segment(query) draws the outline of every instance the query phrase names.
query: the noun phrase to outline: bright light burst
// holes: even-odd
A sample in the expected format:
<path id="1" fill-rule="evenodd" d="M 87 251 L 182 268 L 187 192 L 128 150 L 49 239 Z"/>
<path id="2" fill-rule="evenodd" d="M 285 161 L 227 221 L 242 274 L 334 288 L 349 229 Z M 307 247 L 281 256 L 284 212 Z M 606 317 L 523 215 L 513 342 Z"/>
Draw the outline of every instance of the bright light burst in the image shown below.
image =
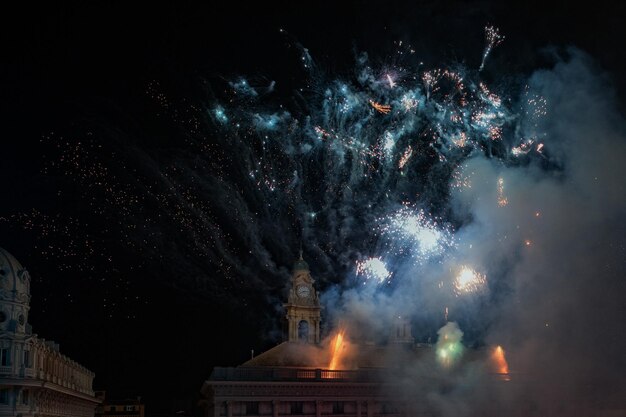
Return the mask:
<path id="1" fill-rule="evenodd" d="M 491 356 L 492 365 L 497 373 L 501 374 L 502 380 L 506 381 L 510 381 L 509 368 L 508 364 L 505 357 L 505 352 L 503 348 L 499 345 L 493 349 Z"/>
<path id="2" fill-rule="evenodd" d="M 453 246 L 454 242 L 450 228 L 447 226 L 438 222 L 436 218 L 430 216 L 423 210 L 417 210 L 405 204 L 402 208 L 381 219 L 379 228 L 381 235 L 388 237 L 393 243 L 399 253 L 405 253 L 413 256 L 422 263 L 432 258 L 442 256 L 446 250 Z"/>
<path id="3" fill-rule="evenodd" d="M 492 354 L 493 359 L 497 367 L 498 373 L 509 374 L 509 369 L 508 364 L 505 357 L 505 353 L 502 347 L 499 344 L 494 350 Z"/>
<path id="4" fill-rule="evenodd" d="M 469 267 L 464 265 L 460 269 L 456 276 L 454 283 L 455 291 L 457 295 L 477 292 L 483 289 L 487 283 L 486 276 Z"/>
<path id="5" fill-rule="evenodd" d="M 357 261 L 356 266 L 356 274 L 359 275 L 364 276 L 367 280 L 371 279 L 375 279 L 381 283 L 390 278 L 392 274 L 388 270 L 384 262 L 380 258 L 376 257 L 372 257 L 364 260 Z"/>
<path id="6" fill-rule="evenodd" d="M 345 329 L 341 328 L 332 340 L 330 346 L 331 353 L 330 351 L 331 360 L 329 364 L 329 370 L 337 370 L 341 363 L 342 355 L 344 347 L 344 343 Z"/>
<path id="7" fill-rule="evenodd" d="M 0 224 L 32 229 L 42 237 L 66 238 L 70 243 L 53 248 L 46 240 L 45 257 L 67 260 L 68 268 L 79 256 L 97 258 L 108 264 L 111 239 L 99 240 L 93 236 L 123 236 L 121 241 L 141 259 L 162 260 L 158 239 L 169 229 L 180 231 L 179 247 L 206 261 L 227 279 L 259 279 L 241 258 L 261 260 L 279 258 L 267 244 L 280 235 L 289 243 L 301 238 L 306 228 L 306 244 L 328 255 L 328 262 L 339 271 L 344 265 L 339 259 L 357 259 L 360 253 L 374 253 L 378 256 L 358 262 L 357 273 L 382 283 L 399 274 L 402 261 L 423 265 L 454 255 L 453 228 L 439 216 L 445 216 L 451 188 L 471 189 L 474 172 L 464 167 L 467 159 L 479 154 L 498 160 L 550 157 L 541 121 L 549 108 L 545 99 L 531 88 L 489 77 L 458 64 L 431 67 L 423 63 L 413 66 L 400 62 L 402 55 L 416 52 L 400 43 L 396 62 L 377 65 L 360 53 L 349 76 L 334 74 L 316 65 L 309 51 L 297 44 L 306 74 L 299 87 L 297 100 L 285 100 L 274 93 L 282 81 L 260 82 L 238 76 L 212 87 L 216 95 L 207 102 L 176 98 L 155 80 L 148 84 L 146 94 L 155 104 L 155 114 L 182 133 L 184 152 L 171 152 L 148 170 L 129 170 L 136 158 L 134 152 L 120 152 L 115 142 L 101 135 L 62 137 L 51 134 L 41 138 L 48 154 L 43 173 L 61 176 L 81 188 L 82 200 L 78 202 L 76 217 L 53 219 L 43 213 L 13 213 L 0 216 Z M 97 213 L 109 226 L 105 232 L 92 230 L 76 239 L 76 231 L 89 222 L 81 213 Z M 492 49 L 504 39 L 495 27 L 487 27 L 481 70 Z M 472 292 L 485 277 L 460 280 L 457 293 Z M 503 180 L 498 183 L 498 204 L 506 205 Z M 278 266 L 264 260 L 268 273 L 280 276 Z M 385 264 L 395 266 L 393 276 Z"/>
<path id="8" fill-rule="evenodd" d="M 438 330 L 438 339 L 435 346 L 436 358 L 440 365 L 445 368 L 449 368 L 455 365 L 461 358 L 464 352 L 464 347 L 461 342 L 463 333 L 455 322 L 449 322 Z"/>
<path id="9" fill-rule="evenodd" d="M 493 26 L 486 26 L 485 29 L 485 35 L 486 45 L 484 50 L 481 64 L 478 71 L 482 71 L 489 55 L 493 48 L 500 44 L 504 40 L 504 36 L 500 35 L 499 29 Z"/>

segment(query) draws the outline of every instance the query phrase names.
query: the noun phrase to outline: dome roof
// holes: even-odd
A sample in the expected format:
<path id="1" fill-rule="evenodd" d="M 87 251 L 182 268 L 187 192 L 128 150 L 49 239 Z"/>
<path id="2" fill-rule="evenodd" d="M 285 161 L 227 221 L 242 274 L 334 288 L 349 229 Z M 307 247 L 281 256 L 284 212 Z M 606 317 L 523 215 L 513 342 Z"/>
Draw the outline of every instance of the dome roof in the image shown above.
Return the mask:
<path id="1" fill-rule="evenodd" d="M 309 266 L 307 262 L 303 260 L 302 250 L 300 250 L 300 257 L 294 264 L 293 271 L 309 271 Z"/>
<path id="2" fill-rule="evenodd" d="M 14 256 L 4 249 L 0 247 L 0 299 L 29 304 L 30 296 L 30 277 L 27 271 Z"/>
<path id="3" fill-rule="evenodd" d="M 294 268 L 293 266 L 294 271 L 302 270 L 307 271 L 309 271 L 309 267 L 307 262 L 302 259 L 295 261 L 294 266 Z"/>

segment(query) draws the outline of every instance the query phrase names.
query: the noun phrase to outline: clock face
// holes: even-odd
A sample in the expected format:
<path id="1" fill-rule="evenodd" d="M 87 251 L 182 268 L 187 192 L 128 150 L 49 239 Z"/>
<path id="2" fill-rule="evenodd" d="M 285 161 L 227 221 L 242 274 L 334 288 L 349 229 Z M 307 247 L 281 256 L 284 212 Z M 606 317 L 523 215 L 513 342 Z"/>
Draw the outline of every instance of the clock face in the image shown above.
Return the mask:
<path id="1" fill-rule="evenodd" d="M 301 285 L 296 288 L 296 292 L 299 297 L 305 298 L 309 297 L 310 293 L 310 289 L 309 287 L 304 285 Z"/>

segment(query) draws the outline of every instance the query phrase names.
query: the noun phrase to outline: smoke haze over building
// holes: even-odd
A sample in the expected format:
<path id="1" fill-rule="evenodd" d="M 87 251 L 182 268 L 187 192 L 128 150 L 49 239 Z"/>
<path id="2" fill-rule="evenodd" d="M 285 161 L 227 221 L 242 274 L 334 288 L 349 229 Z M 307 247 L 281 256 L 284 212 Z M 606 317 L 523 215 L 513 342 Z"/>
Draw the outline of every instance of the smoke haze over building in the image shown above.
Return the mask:
<path id="1" fill-rule="evenodd" d="M 188 364 L 168 375 L 168 383 L 185 393 L 215 365 L 245 360 L 253 346 L 258 352 L 281 339 L 279 321 L 291 266 L 301 246 L 324 304 L 323 333 L 328 338 L 342 325 L 349 341 L 385 342 L 395 316 L 409 316 L 416 341 L 437 343 L 439 330 L 448 322 L 457 324 L 465 349 L 504 347 L 512 380 L 501 407 L 532 397 L 539 411 L 571 416 L 568 401 L 576 397 L 590 408 L 606 408 L 625 395 L 626 337 L 621 330 L 626 320 L 625 291 L 626 134 L 619 60 L 599 22 L 613 28 L 622 12 L 599 8 L 587 22 L 587 12 L 551 10 L 542 18 L 526 6 L 509 11 L 493 5 L 450 3 L 459 16 L 447 13 L 434 3 L 402 7 L 359 6 L 356 11 L 329 13 L 320 6 L 300 12 L 284 5 L 272 6 L 273 12 L 222 10 L 131 10 L 122 17 L 123 32 L 113 33 L 95 15 L 117 16 L 115 9 L 86 8 L 75 16 L 59 11 L 41 20 L 40 39 L 45 28 L 55 35 L 21 65 L 56 63 L 31 80 L 30 71 L 14 71 L 16 99 L 4 106 L 13 117 L 3 174 L 8 192 L 0 216 L 0 245 L 15 254 L 33 275 L 33 323 L 56 340 L 67 340 L 70 355 L 97 373 L 96 384 L 119 385 L 120 392 L 146 396 L 139 387 L 152 387 L 153 346 L 145 340 L 167 331 L 186 335 L 172 354 Z M 424 392 L 441 415 L 475 415 L 491 398 L 485 363 L 473 363 L 448 375 L 461 389 L 450 391 L 413 382 L 421 375 L 443 372 L 436 362 L 407 363 L 406 395 Z M 219 348 L 201 328 L 205 326 L 233 338 Z M 71 335 L 93 326 L 104 330 L 88 342 Z M 536 32 L 519 23 L 540 18 Z M 66 33 L 55 27 L 71 21 Z"/>

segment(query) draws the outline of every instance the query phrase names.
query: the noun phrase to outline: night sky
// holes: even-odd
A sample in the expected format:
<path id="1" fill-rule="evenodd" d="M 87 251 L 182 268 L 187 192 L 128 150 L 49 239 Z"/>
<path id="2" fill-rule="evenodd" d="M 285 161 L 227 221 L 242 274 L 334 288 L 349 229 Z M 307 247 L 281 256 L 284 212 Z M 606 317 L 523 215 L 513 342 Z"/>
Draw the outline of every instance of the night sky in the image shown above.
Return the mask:
<path id="1" fill-rule="evenodd" d="M 326 305 L 327 332 L 338 315 L 351 316 L 357 303 L 370 304 L 365 294 L 349 292 L 363 284 L 355 265 L 388 249 L 395 268 L 386 284 L 371 289 L 378 306 L 391 299 L 409 275 L 434 276 L 455 262 L 448 257 L 407 261 L 408 243 L 382 239 L 389 229 L 369 229 L 394 210 L 423 210 L 430 222 L 455 237 L 440 250 L 461 256 L 468 236 L 484 242 L 507 235 L 497 226 L 493 236 L 472 229 L 490 209 L 465 208 L 466 196 L 449 188 L 456 169 L 469 163 L 473 170 L 512 178 L 504 187 L 514 211 L 516 190 L 527 199 L 545 202 L 547 215 L 554 210 L 563 240 L 580 224 L 573 198 L 587 189 L 567 163 L 577 159 L 550 139 L 561 109 L 569 121 L 575 104 L 548 109 L 546 133 L 538 133 L 532 152 L 515 161 L 509 154 L 520 134 L 518 99 L 531 83 L 549 97 L 547 108 L 557 101 L 552 85 L 561 84 L 573 102 L 590 90 L 588 108 L 602 108 L 606 118 L 587 115 L 599 136 L 610 132 L 613 157 L 623 161 L 626 61 L 620 44 L 626 37 L 626 6 L 599 3 L 547 2 L 346 2 L 341 6 L 323 2 L 276 2 L 252 5 L 234 1 L 196 5 L 142 6 L 66 4 L 62 6 L 5 11 L 2 24 L 2 118 L 0 244 L 29 270 L 33 280 L 30 322 L 38 336 L 60 343 L 62 352 L 97 373 L 93 388 L 118 398 L 143 396 L 149 413 L 195 412 L 200 388 L 214 366 L 234 366 L 281 341 L 280 320 L 288 275 L 301 244 Z M 503 117 L 499 138 L 477 139 L 458 153 L 432 143 L 435 113 L 426 113 L 409 163 L 392 175 L 366 151 L 363 166 L 351 159 L 351 171 L 338 168 L 332 152 L 351 153 L 356 145 L 308 150 L 316 133 L 324 144 L 350 132 L 357 119 L 324 114 L 322 101 L 345 82 L 353 92 L 361 87 L 374 101 L 392 97 L 378 92 L 382 84 L 362 82 L 356 68 L 365 51 L 375 78 L 396 77 L 397 89 L 408 88 L 412 74 L 446 66 L 464 77 L 468 89 L 479 78 L 500 96 L 511 117 Z M 587 208 L 600 237 L 579 251 L 589 254 L 589 270 L 602 267 L 609 279 L 593 278 L 600 291 L 590 293 L 583 279 L 572 278 L 566 291 L 558 278 L 543 290 L 589 313 L 585 317 L 601 315 L 622 329 L 626 319 L 620 301 L 624 294 L 624 183 L 609 161 L 602 171 L 609 179 L 597 187 L 606 198 Z M 474 259 L 498 259 L 482 266 L 489 288 L 473 298 L 419 296 L 414 305 L 403 298 L 400 304 L 415 307 L 415 335 L 424 342 L 442 326 L 441 307 L 451 305 L 451 317 L 460 323 L 469 345 L 481 346 L 506 333 L 497 318 L 515 315 L 505 306 L 530 294 L 513 279 L 523 266 L 524 250 L 509 245 L 509 258 L 486 251 Z M 381 133 L 404 122 L 400 115 L 385 126 L 382 114 L 363 102 L 364 131 Z M 591 343 L 608 343 L 607 359 L 625 345 L 625 338 L 609 330 L 579 336 Z M 522 169 L 572 187 L 552 190 L 522 184 Z M 490 51 L 483 71 L 478 71 L 485 46 L 485 25 L 498 28 L 504 39 Z M 566 271 L 568 255 L 547 250 L 545 264 L 554 259 L 554 271 Z M 441 91 L 454 88 L 444 85 L 431 96 L 450 106 L 459 105 Z M 566 308 L 549 317 L 556 322 L 578 317 Z M 581 301 L 583 293 L 602 298 L 601 309 Z M 411 288 L 425 295 L 431 282 L 424 278 Z M 512 328 L 533 331 L 517 322 L 536 315 L 512 317 Z M 477 154 L 496 165 L 470 164 Z M 578 150 L 585 155 L 605 148 L 590 145 Z M 592 320 L 579 328 L 604 329 Z M 494 224 L 504 224 L 510 216 L 493 218 Z M 542 242 L 541 227 L 535 225 L 537 242 Z M 616 370 L 624 366 L 624 358 L 614 361 Z M 355 171 L 368 180 L 353 179 Z M 546 151 L 536 151 L 543 139 Z M 594 353 L 585 351 L 593 365 Z M 563 70 L 557 62 L 570 62 Z"/>

